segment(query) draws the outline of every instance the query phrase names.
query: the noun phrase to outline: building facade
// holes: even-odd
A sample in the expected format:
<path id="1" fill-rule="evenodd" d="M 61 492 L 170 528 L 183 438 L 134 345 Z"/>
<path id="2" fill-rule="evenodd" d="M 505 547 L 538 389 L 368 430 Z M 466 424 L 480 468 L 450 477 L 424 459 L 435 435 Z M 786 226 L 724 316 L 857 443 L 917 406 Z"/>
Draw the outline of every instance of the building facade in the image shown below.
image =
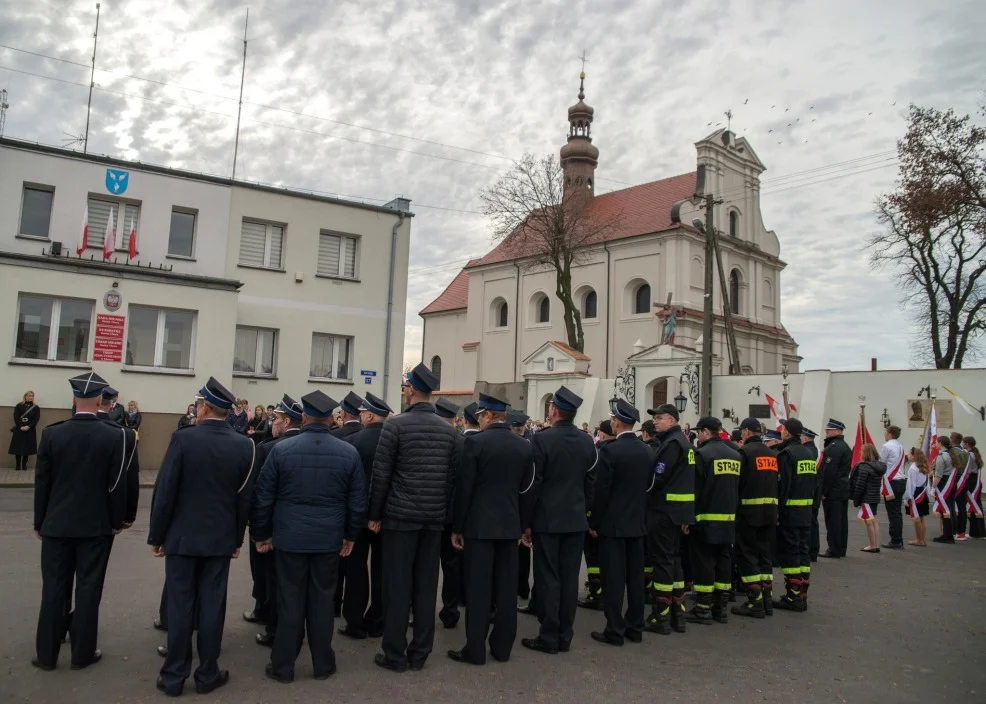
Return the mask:
<path id="1" fill-rule="evenodd" d="M 33 390 L 43 411 L 42 425 L 67 417 L 72 401 L 66 378 L 92 369 L 121 391 L 120 401 L 137 400 L 142 413 L 141 460 L 145 468 L 157 467 L 178 417 L 210 375 L 255 406 L 276 403 L 284 392 L 296 397 L 318 387 L 337 399 L 353 389 L 386 397 L 391 404 L 399 403 L 411 217 L 409 202 L 401 197 L 381 207 L 2 139 L 0 144 L 0 296 L 0 326 L 9 331 L 10 358 L 2 370 L 0 412 L 9 414 L 25 390 Z M 104 239 L 115 230 L 115 246 L 104 257 Z M 79 252 L 84 225 L 88 245 Z"/>
<path id="2" fill-rule="evenodd" d="M 724 299 L 717 274 L 714 290 L 714 374 L 729 373 L 723 310 L 724 300 L 730 307 L 743 373 L 779 373 L 784 365 L 795 371 L 800 360 L 796 344 L 781 323 L 780 276 L 784 267 L 776 234 L 765 227 L 761 216 L 759 177 L 766 168 L 746 140 L 722 129 L 696 143 L 697 169 L 684 174 L 604 194 L 595 194 L 594 180 L 599 151 L 591 142 L 592 107 L 585 105 L 581 88 L 578 103 L 569 109 L 569 134 L 560 156 L 566 187 L 578 188 L 587 200 L 588 218 L 611 219 L 612 227 L 586 246 L 573 273 L 572 289 L 581 314 L 589 375 L 612 379 L 640 350 L 666 344 L 697 357 L 702 348 L 702 326 L 705 285 L 705 234 L 691 222 L 704 219 L 703 203 L 707 193 L 722 201 L 713 207 L 728 294 Z M 472 389 L 478 380 L 492 383 L 521 382 L 533 371 L 524 361 L 549 342 L 567 340 L 562 305 L 555 295 L 555 270 L 532 267 L 516 231 L 483 257 L 469 262 L 440 296 L 419 312 L 424 320 L 423 359 L 441 372 L 443 388 Z M 670 295 L 676 322 L 673 339 L 665 339 L 666 301 Z"/>

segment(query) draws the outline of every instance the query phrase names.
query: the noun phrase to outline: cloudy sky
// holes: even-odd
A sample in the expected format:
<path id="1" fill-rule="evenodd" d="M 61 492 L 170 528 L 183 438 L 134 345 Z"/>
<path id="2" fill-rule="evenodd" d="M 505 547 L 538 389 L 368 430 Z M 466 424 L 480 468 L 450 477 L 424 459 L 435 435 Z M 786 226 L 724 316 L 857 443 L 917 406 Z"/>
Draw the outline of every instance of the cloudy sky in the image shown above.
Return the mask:
<path id="1" fill-rule="evenodd" d="M 894 184 L 896 139 L 902 135 L 909 102 L 973 112 L 986 87 L 986 8 L 980 0 L 851 0 L 609 0 L 605 2 L 400 0 L 380 3 L 304 0 L 250 0 L 249 49 L 238 177 L 382 203 L 400 193 L 414 202 L 406 359 L 417 360 L 421 342 L 419 310 L 441 291 L 466 259 L 488 250 L 490 233 L 477 194 L 524 152 L 556 153 L 566 136 L 566 107 L 575 101 L 580 52 L 588 50 L 586 100 L 597 109 L 593 137 L 601 153 L 597 180 L 600 192 L 694 170 L 694 145 L 733 109 L 733 130 L 750 141 L 768 168 L 763 178 L 762 206 L 766 226 L 778 233 L 787 267 L 782 284 L 783 322 L 800 344 L 804 368 L 860 369 L 875 355 L 883 368 L 906 368 L 915 364 L 914 329 L 898 304 L 900 294 L 891 275 L 870 272 L 861 245 L 874 230 L 873 199 Z M 245 5 L 221 0 L 102 1 L 89 151 L 227 176 L 231 168 Z M 10 91 L 6 136 L 53 144 L 84 129 L 95 3 L 64 0 L 0 0 L 0 87 Z"/>

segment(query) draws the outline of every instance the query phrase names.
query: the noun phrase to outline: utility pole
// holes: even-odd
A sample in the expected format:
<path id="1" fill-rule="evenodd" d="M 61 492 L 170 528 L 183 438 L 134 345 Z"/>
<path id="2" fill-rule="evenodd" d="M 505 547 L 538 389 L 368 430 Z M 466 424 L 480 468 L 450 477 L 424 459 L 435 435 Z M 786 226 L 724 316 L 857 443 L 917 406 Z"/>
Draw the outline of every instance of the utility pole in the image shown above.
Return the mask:
<path id="1" fill-rule="evenodd" d="M 94 33 L 94 44 L 92 57 L 91 61 L 92 65 L 89 91 L 87 107 L 87 119 L 85 133 L 83 143 L 83 152 L 87 154 L 88 137 L 90 121 L 92 95 L 94 84 L 94 75 L 98 34 L 98 30 L 100 11 L 100 3 L 96 3 L 97 11 L 96 25 Z"/>
<path id="2" fill-rule="evenodd" d="M 705 291 L 703 319 L 703 344 L 701 366 L 699 404 L 699 416 L 710 416 L 712 405 L 713 317 L 714 283 L 713 262 L 715 258 L 714 223 L 714 206 L 724 201 L 716 200 L 712 194 L 706 194 L 705 199 L 705 224 L 696 218 L 692 224 L 704 232 L 706 236 L 705 259 Z"/>
<path id="3" fill-rule="evenodd" d="M 243 47 L 243 55 L 241 73 L 241 82 L 239 94 L 239 102 L 235 137 L 234 144 L 234 151 L 232 173 L 232 178 L 235 179 L 238 150 L 238 146 L 240 127 L 240 123 L 243 100 L 242 102 L 245 76 L 245 68 L 247 53 L 247 34 L 249 15 L 249 7 L 247 10 L 244 30 Z"/>
<path id="4" fill-rule="evenodd" d="M 741 369 L 739 353 L 732 321 L 732 302 L 722 263 L 721 252 L 717 235 L 713 230 L 712 237 L 714 246 L 723 303 L 723 317 L 725 329 L 725 336 L 729 358 L 729 375 L 741 374 Z"/>
<path id="5" fill-rule="evenodd" d="M 5 89 L 0 90 L 0 137 L 3 136 L 5 126 L 6 112 L 9 107 L 7 90 Z"/>

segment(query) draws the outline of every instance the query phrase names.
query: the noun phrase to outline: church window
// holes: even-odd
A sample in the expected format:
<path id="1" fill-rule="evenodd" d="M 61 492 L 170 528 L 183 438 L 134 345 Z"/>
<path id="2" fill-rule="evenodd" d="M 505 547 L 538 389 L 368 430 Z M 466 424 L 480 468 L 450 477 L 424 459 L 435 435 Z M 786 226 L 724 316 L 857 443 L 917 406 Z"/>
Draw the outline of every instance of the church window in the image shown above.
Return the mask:
<path id="1" fill-rule="evenodd" d="M 651 303 L 651 290 L 649 284 L 643 283 L 638 286 L 635 292 L 633 312 L 636 314 L 645 314 L 650 311 Z"/>
<path id="2" fill-rule="evenodd" d="M 740 312 L 740 276 L 738 270 L 734 269 L 730 272 L 729 279 L 729 302 L 731 313 L 738 315 Z"/>
<path id="3" fill-rule="evenodd" d="M 501 297 L 497 297 L 492 302 L 490 308 L 490 321 L 489 326 L 493 329 L 501 329 L 508 327 L 508 316 L 509 310 L 507 302 Z"/>
<path id="4" fill-rule="evenodd" d="M 593 319 L 597 317 L 597 295 L 595 291 L 589 290 L 585 295 L 583 299 L 583 304 L 582 315 L 583 319 Z"/>
<path id="5" fill-rule="evenodd" d="M 739 214 L 735 211 L 731 211 L 729 214 L 729 233 L 731 237 L 735 238 L 739 238 Z"/>
<path id="6" fill-rule="evenodd" d="M 434 355 L 431 361 L 431 370 L 434 375 L 441 381 L 442 366 L 442 361 L 439 355 Z"/>
<path id="7" fill-rule="evenodd" d="M 532 299 L 531 304 L 531 318 L 535 324 L 550 323 L 550 299 L 543 293 L 536 293 Z"/>

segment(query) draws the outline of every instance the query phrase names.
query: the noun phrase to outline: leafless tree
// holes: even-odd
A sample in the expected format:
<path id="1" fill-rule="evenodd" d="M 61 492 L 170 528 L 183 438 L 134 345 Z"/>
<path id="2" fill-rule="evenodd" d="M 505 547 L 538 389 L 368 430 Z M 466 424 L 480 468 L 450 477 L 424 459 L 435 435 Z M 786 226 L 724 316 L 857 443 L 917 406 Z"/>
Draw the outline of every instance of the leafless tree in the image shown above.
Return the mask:
<path id="1" fill-rule="evenodd" d="M 557 156 L 550 155 L 539 157 L 527 153 L 511 170 L 481 194 L 485 213 L 491 220 L 494 243 L 503 243 L 512 257 L 520 258 L 528 270 L 555 270 L 555 295 L 562 304 L 568 346 L 584 352 L 584 337 L 580 310 L 573 297 L 572 284 L 572 269 L 585 262 L 591 246 L 605 240 L 608 233 L 618 227 L 622 217 L 621 212 L 602 216 L 591 208 L 592 196 L 588 191 L 577 188 L 565 189 L 564 178 Z"/>
<path id="2" fill-rule="evenodd" d="M 869 240 L 872 266 L 897 272 L 899 285 L 905 293 L 904 305 L 915 311 L 917 319 L 929 333 L 921 338 L 931 344 L 920 348 L 919 355 L 939 368 L 961 368 L 964 362 L 977 358 L 986 328 L 986 129 L 975 124 L 969 116 L 959 117 L 951 109 L 947 111 L 911 106 L 906 136 L 897 144 L 901 173 L 895 190 L 878 198 L 877 215 L 885 231 Z M 981 108 L 979 116 L 986 117 L 986 109 Z"/>

